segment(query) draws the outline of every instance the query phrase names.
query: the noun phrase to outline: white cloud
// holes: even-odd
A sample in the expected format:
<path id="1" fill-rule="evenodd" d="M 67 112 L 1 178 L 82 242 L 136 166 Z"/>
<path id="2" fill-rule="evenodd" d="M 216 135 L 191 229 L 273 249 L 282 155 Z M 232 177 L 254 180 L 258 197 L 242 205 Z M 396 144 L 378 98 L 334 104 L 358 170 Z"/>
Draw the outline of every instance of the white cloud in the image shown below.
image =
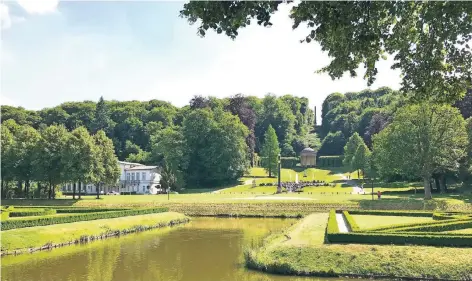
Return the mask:
<path id="1" fill-rule="evenodd" d="M 10 27 L 11 25 L 11 19 L 8 6 L 2 3 L 0 3 L 0 19 L 1 29 L 6 29 Z"/>
<path id="2" fill-rule="evenodd" d="M 31 14 L 44 14 L 52 12 L 55 12 L 58 5 L 59 0 L 17 0 L 18 4 L 28 13 Z"/>

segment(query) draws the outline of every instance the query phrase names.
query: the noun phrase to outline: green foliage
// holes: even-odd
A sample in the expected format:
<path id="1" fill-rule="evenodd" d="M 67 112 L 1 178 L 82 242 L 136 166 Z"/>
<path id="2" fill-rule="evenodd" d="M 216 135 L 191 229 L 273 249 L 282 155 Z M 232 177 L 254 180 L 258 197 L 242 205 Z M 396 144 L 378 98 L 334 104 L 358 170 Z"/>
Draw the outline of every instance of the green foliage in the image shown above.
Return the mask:
<path id="1" fill-rule="evenodd" d="M 1 220 L 2 222 L 6 221 L 9 217 L 10 212 L 6 210 L 1 209 L 3 210 L 0 211 L 1 215 Z"/>
<path id="2" fill-rule="evenodd" d="M 352 158 L 351 163 L 351 168 L 354 170 L 358 170 L 362 171 L 363 175 L 364 178 L 365 176 L 365 172 L 370 170 L 371 154 L 371 153 L 368 147 L 362 142 L 357 149 L 355 154 Z"/>
<path id="3" fill-rule="evenodd" d="M 165 212 L 169 210 L 166 208 L 144 208 L 142 209 L 136 209 L 117 211 L 104 212 L 88 213 L 78 214 L 74 214 L 67 216 L 45 217 L 37 217 L 29 219 L 15 220 L 8 220 L 1 223 L 2 230 L 7 230 L 20 228 L 27 227 L 42 226 L 55 224 L 68 223 L 82 221 L 86 221 L 100 219 L 105 219 L 121 217 L 126 216 L 130 216 Z"/>
<path id="4" fill-rule="evenodd" d="M 298 165 L 300 161 L 298 157 L 281 157 L 281 164 L 283 168 L 292 168 L 296 167 L 297 163 Z"/>
<path id="5" fill-rule="evenodd" d="M 352 162 L 353 159 L 356 154 L 357 150 L 361 144 L 365 144 L 364 143 L 362 139 L 356 131 L 350 138 L 349 138 L 344 149 L 344 155 L 343 162 L 344 166 L 351 167 L 352 169 Z"/>
<path id="6" fill-rule="evenodd" d="M 437 105 L 425 103 L 405 107 L 398 111 L 392 123 L 380 133 L 374 137 L 374 162 L 380 175 L 384 177 L 394 174 L 399 174 L 408 177 L 420 177 L 424 179 L 425 199 L 431 199 L 431 190 L 429 181 L 434 172 L 438 172 L 446 170 L 456 170 L 459 166 L 459 162 L 465 155 L 468 140 L 464 120 L 458 110 L 448 105 Z"/>
<path id="7" fill-rule="evenodd" d="M 277 136 L 274 130 L 270 124 L 264 136 L 264 142 L 261 153 L 262 162 L 262 166 L 269 174 L 269 178 L 273 175 L 278 175 L 278 158 L 280 154 L 279 142 L 278 141 Z"/>
<path id="8" fill-rule="evenodd" d="M 36 216 L 41 216 L 52 215 L 56 214 L 56 210 L 45 208 L 47 209 L 37 208 L 20 208 L 13 211 L 10 211 L 10 217 L 17 217 Z"/>
<path id="9" fill-rule="evenodd" d="M 339 131 L 338 131 L 334 133 L 329 133 L 323 140 L 321 147 L 319 151 L 319 155 L 324 156 L 340 155 L 343 153 L 343 149 L 346 143 L 345 137 L 343 133 Z"/>
<path id="10" fill-rule="evenodd" d="M 120 176 L 121 171 L 118 164 L 118 160 L 114 152 L 114 147 L 112 141 L 106 136 L 104 131 L 100 130 L 93 136 L 95 145 L 97 148 L 95 151 L 94 163 L 93 170 L 96 186 L 100 187 L 103 184 L 111 186 L 116 184 Z M 97 190 L 97 199 L 99 196 L 99 187 Z"/>
<path id="11" fill-rule="evenodd" d="M 350 214 L 348 211 L 343 211 L 342 213 L 346 220 L 348 227 L 349 230 L 353 232 L 361 231 L 359 227 L 352 216 Z"/>
<path id="12" fill-rule="evenodd" d="M 472 227 L 472 221 L 470 218 L 466 220 L 454 220 L 434 222 L 428 222 L 398 225 L 385 227 L 373 228 L 366 230 L 359 229 L 353 217 L 351 217 L 347 211 L 343 212 L 350 227 L 353 232 L 344 233 L 340 233 L 338 228 L 330 227 L 330 220 L 332 225 L 335 223 L 337 224 L 335 215 L 337 211 L 331 210 L 329 215 L 326 236 L 329 242 L 334 243 L 345 243 L 388 244 L 411 244 L 420 245 L 443 246 L 472 246 L 472 236 L 463 234 L 454 234 L 434 233 L 443 231 L 454 230 Z"/>
<path id="13" fill-rule="evenodd" d="M 341 155 L 336 155 L 334 156 L 320 156 L 317 161 L 317 166 L 322 167 L 341 167 L 343 162 L 343 156 Z"/>
<path id="14" fill-rule="evenodd" d="M 326 231 L 327 236 L 329 234 L 339 233 L 339 229 L 338 224 L 336 218 L 336 210 L 332 209 L 329 213 L 328 221 Z"/>
<path id="15" fill-rule="evenodd" d="M 365 69 L 364 77 L 369 85 L 373 84 L 378 72 L 376 63 L 388 54 L 394 57 L 393 69 L 400 69 L 402 73 L 402 92 L 407 93 L 413 92 L 418 99 L 434 98 L 441 101 L 459 99 L 471 85 L 472 67 L 472 53 L 469 43 L 472 38 L 472 8 L 468 3 L 440 2 L 406 2 L 398 1 L 376 2 L 349 1 L 331 2 L 305 1 L 293 6 L 289 15 L 293 22 L 293 28 L 297 28 L 301 25 L 308 26 L 308 34 L 301 42 L 317 42 L 332 58 L 330 64 L 318 70 L 329 74 L 332 79 L 341 78 L 347 71 L 352 77 L 357 76 L 358 65 L 362 63 Z M 208 1 L 185 3 L 180 14 L 191 23 L 199 22 L 198 33 L 204 37 L 210 28 L 218 33 L 224 33 L 233 39 L 237 37 L 239 30 L 251 24 L 251 20 L 255 19 L 259 25 L 271 26 L 271 15 L 278 11 L 278 7 L 290 2 L 241 2 L 237 1 L 219 2 Z"/>
<path id="16" fill-rule="evenodd" d="M 431 217 L 434 213 L 430 211 L 420 211 L 410 210 L 406 211 L 394 210 L 385 210 L 387 211 L 381 210 L 350 210 L 349 212 L 350 214 L 367 215 L 371 215 L 392 216 L 400 216 L 405 217 L 403 216 L 412 217 Z"/>

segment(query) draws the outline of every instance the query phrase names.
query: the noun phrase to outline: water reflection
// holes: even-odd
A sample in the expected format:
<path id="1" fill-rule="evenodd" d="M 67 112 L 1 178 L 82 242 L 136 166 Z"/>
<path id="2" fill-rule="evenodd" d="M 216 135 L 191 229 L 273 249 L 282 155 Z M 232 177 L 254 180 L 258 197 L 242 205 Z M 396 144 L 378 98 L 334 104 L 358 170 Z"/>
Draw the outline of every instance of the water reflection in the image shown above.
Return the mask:
<path id="1" fill-rule="evenodd" d="M 66 247 L 54 250 L 48 253 L 23 254 L 19 256 L 2 258 L 2 280 L 14 281 L 130 281 L 290 281 L 321 280 L 319 279 L 270 275 L 244 269 L 242 253 L 245 246 L 260 240 L 271 232 L 289 226 L 295 220 L 267 219 L 253 219 L 195 218 L 192 222 L 184 226 L 151 231 L 108 240 L 95 242 L 87 245 Z"/>

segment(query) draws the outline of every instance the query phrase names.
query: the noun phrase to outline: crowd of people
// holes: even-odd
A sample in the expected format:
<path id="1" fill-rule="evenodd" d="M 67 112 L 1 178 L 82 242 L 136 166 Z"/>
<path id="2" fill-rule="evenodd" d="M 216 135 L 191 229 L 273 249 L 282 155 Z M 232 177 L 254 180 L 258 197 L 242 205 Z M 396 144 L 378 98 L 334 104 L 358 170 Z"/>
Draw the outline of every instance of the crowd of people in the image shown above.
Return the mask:
<path id="1" fill-rule="evenodd" d="M 287 192 L 297 192 L 302 190 L 302 188 L 307 187 L 311 187 L 330 186 L 334 186 L 334 184 L 323 182 L 325 181 L 318 181 L 314 180 L 316 181 L 301 181 L 297 183 L 298 182 L 283 182 L 282 181 L 281 186 L 286 189 Z"/>

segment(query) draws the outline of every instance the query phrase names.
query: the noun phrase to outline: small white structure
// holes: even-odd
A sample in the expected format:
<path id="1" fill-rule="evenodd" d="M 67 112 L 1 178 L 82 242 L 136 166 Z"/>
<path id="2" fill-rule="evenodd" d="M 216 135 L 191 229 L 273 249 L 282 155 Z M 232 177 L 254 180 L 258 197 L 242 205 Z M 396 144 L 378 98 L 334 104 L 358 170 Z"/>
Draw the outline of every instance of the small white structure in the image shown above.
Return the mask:
<path id="1" fill-rule="evenodd" d="M 157 194 L 160 187 L 160 180 L 161 176 L 157 166 L 148 166 L 138 163 L 119 161 L 118 162 L 121 172 L 119 180 L 114 186 L 102 186 L 101 191 L 105 194 L 112 191 L 127 194 Z M 81 194 L 96 194 L 97 190 L 94 184 L 86 184 L 82 183 L 81 190 Z M 62 187 L 62 192 L 66 194 L 71 194 L 73 191 L 73 183 L 69 183 Z M 79 183 L 76 186 L 76 193 L 78 193 L 79 187 Z"/>
<path id="2" fill-rule="evenodd" d="M 315 167 L 316 165 L 316 159 L 317 153 L 314 149 L 307 147 L 300 152 L 300 163 L 302 167 Z"/>

